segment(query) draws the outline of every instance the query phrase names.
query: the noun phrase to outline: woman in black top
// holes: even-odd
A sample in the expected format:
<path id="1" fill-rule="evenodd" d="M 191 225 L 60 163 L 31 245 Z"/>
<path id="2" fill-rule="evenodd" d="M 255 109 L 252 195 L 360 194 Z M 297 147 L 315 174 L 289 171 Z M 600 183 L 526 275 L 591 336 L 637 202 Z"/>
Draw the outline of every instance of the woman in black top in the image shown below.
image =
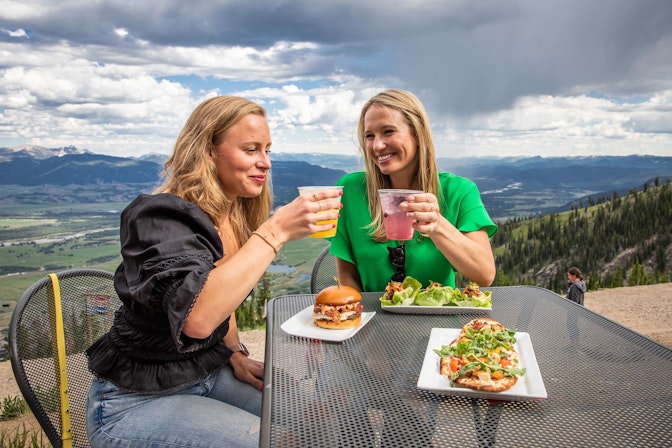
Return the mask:
<path id="1" fill-rule="evenodd" d="M 92 447 L 183 447 L 257 446 L 264 364 L 250 359 L 238 336 L 234 311 L 245 300 L 285 242 L 330 229 L 330 225 L 315 225 L 318 220 L 336 219 L 339 213 L 317 211 L 340 208 L 337 190 L 297 199 L 270 215 L 272 204 L 270 185 L 270 133 L 263 107 L 243 98 L 221 96 L 204 101 L 192 113 L 181 132 L 165 168 L 165 183 L 152 195 L 140 195 L 122 212 L 120 229 L 122 261 L 114 276 L 115 289 L 124 305 L 117 311 L 112 329 L 88 349 L 89 367 L 95 375 L 88 398 L 87 431 Z"/>

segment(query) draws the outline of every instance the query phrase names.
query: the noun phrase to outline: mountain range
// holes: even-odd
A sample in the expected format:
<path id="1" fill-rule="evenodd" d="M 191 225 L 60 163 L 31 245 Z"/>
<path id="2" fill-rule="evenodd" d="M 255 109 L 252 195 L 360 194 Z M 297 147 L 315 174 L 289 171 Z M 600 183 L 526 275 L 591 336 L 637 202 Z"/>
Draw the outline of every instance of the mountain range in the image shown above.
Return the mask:
<path id="1" fill-rule="evenodd" d="M 499 158 L 442 158 L 437 161 L 439 168 L 472 179 L 478 186 L 487 209 L 493 218 L 500 219 L 565 210 L 592 201 L 640 188 L 657 180 L 666 180 L 672 177 L 672 157 L 634 156 L 603 156 L 564 158 L 521 157 Z M 22 204 L 55 202 L 51 195 L 58 195 L 58 202 L 111 201 L 129 201 L 139 193 L 151 191 L 158 183 L 166 155 L 149 154 L 138 157 L 115 157 L 72 146 L 52 148 L 29 145 L 22 145 L 14 148 L 0 148 L 0 184 L 8 186 L 0 196 L 0 204 Z M 276 206 L 285 204 L 296 196 L 298 185 L 333 185 L 344 173 L 362 169 L 361 159 L 355 156 L 317 153 L 301 154 L 273 153 L 273 186 Z"/>

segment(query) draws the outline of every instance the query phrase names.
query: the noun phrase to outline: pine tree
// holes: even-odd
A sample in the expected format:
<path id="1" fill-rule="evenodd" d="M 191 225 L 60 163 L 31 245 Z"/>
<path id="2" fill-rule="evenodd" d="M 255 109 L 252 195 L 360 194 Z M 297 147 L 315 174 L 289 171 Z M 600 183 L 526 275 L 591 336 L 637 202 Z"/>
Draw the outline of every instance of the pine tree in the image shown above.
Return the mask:
<path id="1" fill-rule="evenodd" d="M 672 226 L 672 185 L 667 181 L 640 193 L 635 188 L 622 198 L 615 192 L 610 199 L 597 204 L 589 197 L 590 207 L 574 208 L 567 212 L 536 217 L 518 218 L 499 224 L 499 230 L 492 240 L 498 270 L 495 285 L 524 284 L 534 284 L 562 292 L 566 287 L 564 275 L 568 267 L 574 265 L 579 266 L 585 274 L 588 288 L 624 286 L 628 273 L 627 284 L 646 284 L 671 280 Z"/>

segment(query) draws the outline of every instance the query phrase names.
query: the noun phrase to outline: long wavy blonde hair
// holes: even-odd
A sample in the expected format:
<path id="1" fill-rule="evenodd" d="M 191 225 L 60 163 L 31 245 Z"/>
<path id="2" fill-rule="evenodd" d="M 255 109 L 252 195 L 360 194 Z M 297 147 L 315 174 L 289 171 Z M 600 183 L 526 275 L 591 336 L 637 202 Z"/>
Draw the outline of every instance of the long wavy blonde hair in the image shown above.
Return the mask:
<path id="1" fill-rule="evenodd" d="M 395 109 L 401 113 L 409 126 L 418 144 L 417 159 L 418 157 L 418 169 L 409 189 L 415 189 L 435 194 L 440 204 L 443 202 L 438 179 L 438 170 L 429 120 L 423 105 L 415 95 L 407 91 L 395 89 L 389 89 L 379 93 L 367 101 L 362 108 L 360 115 L 358 129 L 359 149 L 364 161 L 366 170 L 366 181 L 369 200 L 369 208 L 373 220 L 369 227 L 373 230 L 371 234 L 375 241 L 380 242 L 386 241 L 382 207 L 377 193 L 377 189 L 391 188 L 391 182 L 389 176 L 382 173 L 366 147 L 365 122 L 365 114 L 371 106 L 377 105 Z"/>
<path id="2" fill-rule="evenodd" d="M 217 228 L 221 217 L 228 209 L 233 230 L 241 244 L 247 240 L 252 232 L 268 219 L 272 206 L 272 192 L 270 175 L 259 196 L 251 198 L 236 197 L 232 199 L 219 180 L 215 165 L 209 154 L 212 148 L 220 144 L 225 139 L 228 129 L 248 114 L 255 114 L 266 117 L 266 112 L 263 107 L 245 98 L 233 96 L 217 96 L 204 101 L 193 111 L 181 131 L 176 141 L 173 152 L 164 165 L 162 176 L 165 180 L 155 193 L 171 193 L 199 206 Z"/>

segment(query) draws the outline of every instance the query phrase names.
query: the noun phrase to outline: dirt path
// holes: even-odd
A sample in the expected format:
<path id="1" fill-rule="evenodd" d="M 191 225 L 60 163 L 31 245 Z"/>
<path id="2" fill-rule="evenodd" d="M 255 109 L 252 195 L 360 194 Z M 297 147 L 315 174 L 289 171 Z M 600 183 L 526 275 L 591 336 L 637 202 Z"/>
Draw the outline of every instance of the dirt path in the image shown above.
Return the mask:
<path id="1" fill-rule="evenodd" d="M 591 310 L 625 326 L 660 343 L 672 348 L 672 283 L 606 289 L 586 292 L 584 306 Z"/>

